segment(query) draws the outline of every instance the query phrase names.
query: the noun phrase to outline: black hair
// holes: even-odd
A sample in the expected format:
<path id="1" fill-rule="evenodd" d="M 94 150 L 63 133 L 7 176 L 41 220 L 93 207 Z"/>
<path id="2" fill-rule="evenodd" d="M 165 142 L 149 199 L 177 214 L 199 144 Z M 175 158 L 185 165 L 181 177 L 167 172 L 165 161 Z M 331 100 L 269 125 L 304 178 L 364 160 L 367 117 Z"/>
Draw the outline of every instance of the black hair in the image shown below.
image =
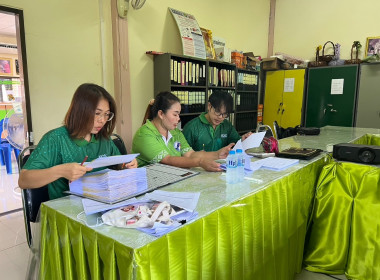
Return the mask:
<path id="1" fill-rule="evenodd" d="M 220 111 L 223 106 L 225 106 L 226 112 L 228 114 L 232 113 L 233 109 L 233 98 L 230 93 L 226 91 L 218 90 L 214 90 L 212 94 L 209 97 L 208 101 L 211 105 L 216 111 Z"/>
<path id="2" fill-rule="evenodd" d="M 180 103 L 180 102 L 179 98 L 170 92 L 168 91 L 163 91 L 165 92 L 160 92 L 155 98 L 153 104 L 149 104 L 146 111 L 143 122 L 144 125 L 147 119 L 151 120 L 158 116 L 158 111 L 162 110 L 164 114 L 165 113 L 170 109 L 173 104 L 177 102 Z"/>

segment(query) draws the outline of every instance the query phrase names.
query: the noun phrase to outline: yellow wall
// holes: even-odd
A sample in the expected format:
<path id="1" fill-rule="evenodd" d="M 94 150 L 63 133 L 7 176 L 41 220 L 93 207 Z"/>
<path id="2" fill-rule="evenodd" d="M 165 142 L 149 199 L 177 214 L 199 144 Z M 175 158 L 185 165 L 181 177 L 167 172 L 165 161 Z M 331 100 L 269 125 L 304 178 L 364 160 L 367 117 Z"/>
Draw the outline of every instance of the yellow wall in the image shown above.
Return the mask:
<path id="1" fill-rule="evenodd" d="M 33 1 L 25 0 L 3 0 L 1 4 L 7 6 L 23 10 L 24 16 L 26 44 L 33 129 L 36 142 L 49 130 L 61 125 L 73 94 L 78 85 L 85 82 L 93 82 L 102 85 L 104 79 L 104 84 L 112 93 L 113 89 L 113 76 L 112 49 L 110 19 L 110 5 L 108 0 L 83 0 L 79 1 L 73 0 L 58 1 L 46 0 Z M 104 21 L 107 40 L 105 46 L 106 75 L 103 80 L 103 74 L 100 29 L 100 24 Z M 104 16 L 100 18 L 99 11 L 101 6 Z"/>
<path id="2" fill-rule="evenodd" d="M 142 9 L 136 10 L 130 8 L 127 19 L 128 25 L 130 56 L 131 89 L 132 99 L 133 133 L 139 128 L 148 102 L 153 96 L 153 57 L 146 55 L 145 51 L 152 50 L 182 54 L 182 49 L 179 34 L 175 21 L 169 11 L 169 7 L 194 15 L 199 25 L 212 31 L 215 36 L 225 38 L 228 47 L 244 51 L 250 51 L 265 56 L 267 51 L 269 13 L 269 0 L 242 0 L 233 2 L 216 0 L 195 0 L 191 1 L 179 0 L 164 0 L 156 1 L 148 0 Z"/>
<path id="3" fill-rule="evenodd" d="M 315 60 L 315 48 L 329 40 L 341 44 L 341 59 L 349 59 L 353 41 L 359 40 L 363 47 L 360 57 L 363 57 L 365 52 L 366 37 L 380 36 L 378 19 L 378 15 L 380 8 L 380 2 L 373 0 L 364 0 L 360 2 L 352 0 L 341 1 L 333 0 L 307 1 L 303 0 L 276 0 L 275 30 L 274 45 L 274 52 L 281 52 L 311 60 Z"/>

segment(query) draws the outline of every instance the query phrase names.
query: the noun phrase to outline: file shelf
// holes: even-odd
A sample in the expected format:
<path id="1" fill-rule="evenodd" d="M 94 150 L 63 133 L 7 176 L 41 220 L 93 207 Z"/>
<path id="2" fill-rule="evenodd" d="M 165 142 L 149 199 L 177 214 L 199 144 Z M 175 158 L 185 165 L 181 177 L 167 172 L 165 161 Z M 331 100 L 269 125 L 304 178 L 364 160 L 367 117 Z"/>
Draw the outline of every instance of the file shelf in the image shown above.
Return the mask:
<path id="1" fill-rule="evenodd" d="M 259 72 L 257 71 L 243 69 L 237 68 L 236 75 L 237 86 L 236 89 L 235 114 L 235 128 L 241 135 L 249 131 L 255 131 L 257 124 L 257 118 L 258 96 Z"/>
<path id="2" fill-rule="evenodd" d="M 256 129 L 257 119 L 258 93 L 258 78 L 259 72 L 250 70 L 238 69 L 235 64 L 211 60 L 207 60 L 168 53 L 154 56 L 154 96 L 163 91 L 169 91 L 178 96 L 181 102 L 181 125 L 182 127 L 189 121 L 207 110 L 207 100 L 214 90 L 221 90 L 226 91 L 232 95 L 234 102 L 233 112 L 230 115 L 229 120 L 235 126 L 239 133 L 250 131 Z M 241 82 L 236 83 L 241 76 L 242 78 Z"/>

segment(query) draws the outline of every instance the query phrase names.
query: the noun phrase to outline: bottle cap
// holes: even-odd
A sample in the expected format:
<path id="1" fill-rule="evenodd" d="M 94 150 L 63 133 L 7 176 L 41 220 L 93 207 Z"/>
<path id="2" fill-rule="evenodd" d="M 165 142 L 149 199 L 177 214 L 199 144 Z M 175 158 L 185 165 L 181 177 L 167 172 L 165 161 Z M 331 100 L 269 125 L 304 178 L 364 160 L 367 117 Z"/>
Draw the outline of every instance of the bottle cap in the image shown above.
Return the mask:
<path id="1" fill-rule="evenodd" d="M 236 153 L 242 153 L 243 152 L 242 149 L 238 149 L 237 148 Z"/>
<path id="2" fill-rule="evenodd" d="M 234 155 L 235 153 L 235 151 L 229 151 L 230 156 L 231 155 Z"/>

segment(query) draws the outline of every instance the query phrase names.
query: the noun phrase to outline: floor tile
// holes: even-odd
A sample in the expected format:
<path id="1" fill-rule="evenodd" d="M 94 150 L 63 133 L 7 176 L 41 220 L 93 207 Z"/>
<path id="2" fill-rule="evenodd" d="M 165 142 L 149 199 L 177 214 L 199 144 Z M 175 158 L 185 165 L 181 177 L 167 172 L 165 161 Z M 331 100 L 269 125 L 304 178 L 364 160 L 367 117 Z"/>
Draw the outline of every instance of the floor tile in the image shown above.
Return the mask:
<path id="1" fill-rule="evenodd" d="M 0 251 L 0 263 L 1 279 L 7 279 L 18 280 L 25 279 L 29 258 L 29 248 L 26 242 L 23 243 L 5 250 Z"/>
<path id="2" fill-rule="evenodd" d="M 21 191 L 18 186 L 18 177 L 16 159 L 14 158 L 12 162 L 13 172 L 12 174 L 7 174 L 5 166 L 0 166 L 0 214 L 17 209 L 22 208 Z"/>

